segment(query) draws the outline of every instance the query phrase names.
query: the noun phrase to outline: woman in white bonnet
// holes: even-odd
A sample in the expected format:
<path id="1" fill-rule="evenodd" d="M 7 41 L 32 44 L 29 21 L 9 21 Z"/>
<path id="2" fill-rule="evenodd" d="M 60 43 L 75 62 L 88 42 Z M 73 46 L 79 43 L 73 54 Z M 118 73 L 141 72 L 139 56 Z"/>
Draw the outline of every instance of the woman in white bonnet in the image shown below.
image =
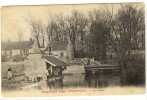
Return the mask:
<path id="1" fill-rule="evenodd" d="M 8 79 L 11 80 L 12 78 L 12 70 L 9 65 L 8 72 Z"/>

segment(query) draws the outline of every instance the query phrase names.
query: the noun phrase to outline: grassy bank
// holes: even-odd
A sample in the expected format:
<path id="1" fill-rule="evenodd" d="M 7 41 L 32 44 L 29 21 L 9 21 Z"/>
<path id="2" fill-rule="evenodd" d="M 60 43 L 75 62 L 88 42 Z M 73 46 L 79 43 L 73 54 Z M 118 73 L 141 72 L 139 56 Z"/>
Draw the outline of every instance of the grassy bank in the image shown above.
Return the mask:
<path id="1" fill-rule="evenodd" d="M 5 79 L 7 78 L 2 78 L 2 91 L 20 91 L 22 86 L 24 86 L 32 84 L 34 82 L 32 82 L 18 81 L 13 79 L 11 80 Z"/>

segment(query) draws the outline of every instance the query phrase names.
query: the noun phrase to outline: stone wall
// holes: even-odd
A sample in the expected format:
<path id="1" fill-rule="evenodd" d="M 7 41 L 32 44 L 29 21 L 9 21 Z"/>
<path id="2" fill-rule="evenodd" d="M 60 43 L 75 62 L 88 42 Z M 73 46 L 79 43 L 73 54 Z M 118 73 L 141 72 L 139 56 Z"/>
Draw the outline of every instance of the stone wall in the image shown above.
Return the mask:
<path id="1" fill-rule="evenodd" d="M 33 81 L 33 79 L 36 75 L 39 76 L 43 77 L 43 79 L 46 79 L 46 64 L 45 59 L 43 59 L 41 54 L 30 54 L 29 57 L 29 59 L 28 59 L 23 62 L 2 62 L 2 67 L 1 65 L 2 69 L 2 76 L 3 78 L 7 78 L 7 75 L 9 66 L 11 67 L 13 75 L 20 76 L 18 75 L 22 75 L 26 74 L 24 75 L 29 76 Z"/>
<path id="2" fill-rule="evenodd" d="M 66 68 L 67 69 L 63 71 L 63 74 L 67 74 L 76 73 L 81 73 L 81 74 L 85 73 L 85 70 L 83 65 L 69 65 L 71 66 L 67 66 Z"/>

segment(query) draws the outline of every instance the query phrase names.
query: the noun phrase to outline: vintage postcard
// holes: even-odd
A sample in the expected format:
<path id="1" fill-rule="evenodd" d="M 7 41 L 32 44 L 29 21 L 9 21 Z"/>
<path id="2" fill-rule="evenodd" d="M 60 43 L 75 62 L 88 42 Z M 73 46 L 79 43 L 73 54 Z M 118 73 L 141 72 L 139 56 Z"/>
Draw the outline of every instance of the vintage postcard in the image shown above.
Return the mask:
<path id="1" fill-rule="evenodd" d="M 1 59 L 1 73 L 2 97 L 40 97 L 63 96 L 90 96 L 113 95 L 120 95 L 141 94 L 145 93 L 145 3 L 112 3 L 102 4 L 89 4 L 57 5 L 15 6 L 6 6 L 2 7 L 2 17 Z"/>

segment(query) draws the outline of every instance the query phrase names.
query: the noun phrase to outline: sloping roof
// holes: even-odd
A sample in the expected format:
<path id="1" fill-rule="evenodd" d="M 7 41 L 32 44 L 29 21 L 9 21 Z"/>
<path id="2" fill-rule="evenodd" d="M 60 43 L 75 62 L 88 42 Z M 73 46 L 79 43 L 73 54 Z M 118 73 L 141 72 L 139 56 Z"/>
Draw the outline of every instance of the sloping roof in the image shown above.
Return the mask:
<path id="1" fill-rule="evenodd" d="M 33 51 L 32 53 L 41 53 L 40 48 L 39 48 L 37 40 L 35 39 L 34 43 L 32 47 Z"/>
<path id="2" fill-rule="evenodd" d="M 4 50 L 8 50 L 21 49 L 27 49 L 32 47 L 33 42 L 31 41 L 21 41 L 19 42 L 2 42 L 1 45 L 1 49 Z"/>
<path id="3" fill-rule="evenodd" d="M 49 63 L 52 65 L 57 66 L 68 66 L 68 64 L 53 56 L 44 56 L 44 57 L 47 61 Z"/>
<path id="4" fill-rule="evenodd" d="M 67 49 L 68 41 L 53 41 L 49 43 L 45 50 L 46 52 L 48 49 L 48 47 L 51 47 L 53 51 L 60 50 L 66 50 Z"/>

